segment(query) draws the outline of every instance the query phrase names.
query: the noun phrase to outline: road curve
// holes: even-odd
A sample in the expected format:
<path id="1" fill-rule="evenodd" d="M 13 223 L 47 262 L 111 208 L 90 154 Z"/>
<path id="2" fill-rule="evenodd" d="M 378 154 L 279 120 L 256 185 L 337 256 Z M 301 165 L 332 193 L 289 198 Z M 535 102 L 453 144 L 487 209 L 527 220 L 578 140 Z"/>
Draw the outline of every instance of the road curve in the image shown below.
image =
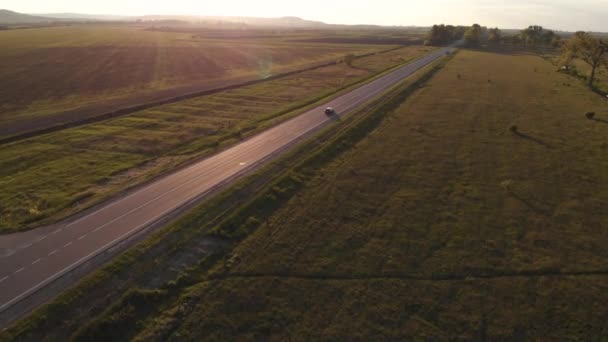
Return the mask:
<path id="1" fill-rule="evenodd" d="M 169 213 L 210 191 L 226 180 L 230 180 L 275 155 L 302 136 L 327 124 L 332 120 L 323 113 L 323 108 L 329 106 L 334 107 L 340 116 L 345 115 L 354 108 L 376 97 L 416 71 L 445 55 L 452 48 L 441 48 L 371 82 L 259 134 L 218 154 L 175 172 L 136 190 L 125 196 L 117 198 L 82 217 L 31 231 L 0 236 L 0 313 L 28 296 L 91 258 L 138 231 L 160 219 Z"/>

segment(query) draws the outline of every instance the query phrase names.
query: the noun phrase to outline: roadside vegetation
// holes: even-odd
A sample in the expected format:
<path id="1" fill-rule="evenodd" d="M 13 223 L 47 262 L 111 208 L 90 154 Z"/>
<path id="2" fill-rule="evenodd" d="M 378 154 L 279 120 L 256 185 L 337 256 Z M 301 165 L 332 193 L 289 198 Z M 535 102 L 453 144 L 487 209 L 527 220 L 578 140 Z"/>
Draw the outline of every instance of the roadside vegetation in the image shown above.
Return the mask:
<path id="1" fill-rule="evenodd" d="M 397 66 L 428 52 L 433 48 L 414 46 L 351 60 L 350 66 L 345 63 L 329 66 L 258 84 L 161 106 L 94 124 L 64 130 L 13 143 L 0 145 L 0 231 L 9 232 L 31 227 L 79 210 L 185 162 L 212 152 L 293 115 L 296 110 L 392 67 Z"/>

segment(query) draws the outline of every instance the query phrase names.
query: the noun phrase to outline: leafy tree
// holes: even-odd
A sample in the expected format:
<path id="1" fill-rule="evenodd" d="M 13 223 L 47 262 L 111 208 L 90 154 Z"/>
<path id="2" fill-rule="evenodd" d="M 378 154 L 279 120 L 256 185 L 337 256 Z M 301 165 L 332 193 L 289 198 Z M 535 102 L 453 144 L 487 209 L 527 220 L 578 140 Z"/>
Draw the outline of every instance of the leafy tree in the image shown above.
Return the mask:
<path id="1" fill-rule="evenodd" d="M 540 44 L 545 45 L 552 45 L 558 41 L 561 38 L 551 30 L 547 30 L 540 26 L 536 25 L 532 25 L 525 29 L 520 32 L 520 37 L 523 44 L 530 46 L 535 47 Z"/>
<path id="2" fill-rule="evenodd" d="M 353 54 L 347 54 L 344 59 L 344 61 L 349 67 L 352 66 L 353 63 L 355 59 L 355 55 Z"/>
<path id="3" fill-rule="evenodd" d="M 496 28 L 492 28 L 488 30 L 488 41 L 491 43 L 496 44 L 500 43 L 502 37 L 502 33 L 500 29 Z"/>
<path id="4" fill-rule="evenodd" d="M 443 45 L 462 38 L 464 31 L 464 27 L 457 27 L 450 25 L 433 25 L 427 36 L 425 43 L 428 45 Z"/>
<path id="5" fill-rule="evenodd" d="M 467 29 L 464 35 L 464 38 L 467 45 L 474 46 L 479 45 L 479 44 L 481 40 L 482 33 L 482 29 L 480 25 L 478 24 L 474 24 L 469 28 Z"/>
<path id="6" fill-rule="evenodd" d="M 588 86 L 592 87 L 595 79 L 595 75 L 598 67 L 603 64 L 608 66 L 608 43 L 599 38 L 595 37 L 588 33 L 579 31 L 563 45 L 563 56 L 566 63 L 570 63 L 572 59 L 576 58 L 580 59 L 592 67 L 588 81 Z"/>

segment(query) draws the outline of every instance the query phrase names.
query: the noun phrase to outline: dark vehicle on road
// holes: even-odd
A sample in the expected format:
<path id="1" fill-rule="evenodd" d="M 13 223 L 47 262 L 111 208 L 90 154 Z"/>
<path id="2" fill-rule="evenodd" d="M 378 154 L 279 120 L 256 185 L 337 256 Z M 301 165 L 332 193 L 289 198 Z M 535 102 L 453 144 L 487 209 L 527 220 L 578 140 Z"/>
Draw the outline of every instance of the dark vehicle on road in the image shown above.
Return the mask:
<path id="1" fill-rule="evenodd" d="M 327 115 L 331 115 L 336 113 L 336 111 L 331 107 L 327 107 L 324 112 Z"/>

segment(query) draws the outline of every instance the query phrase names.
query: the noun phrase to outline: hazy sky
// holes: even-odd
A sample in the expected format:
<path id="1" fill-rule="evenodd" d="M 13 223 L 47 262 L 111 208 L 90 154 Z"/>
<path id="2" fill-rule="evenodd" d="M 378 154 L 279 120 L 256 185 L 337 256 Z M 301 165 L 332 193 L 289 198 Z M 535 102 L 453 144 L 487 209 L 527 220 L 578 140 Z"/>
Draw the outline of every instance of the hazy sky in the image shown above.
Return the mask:
<path id="1" fill-rule="evenodd" d="M 488 26 L 497 26 L 505 28 L 521 28 L 533 23 L 558 30 L 583 30 L 608 31 L 608 0 L 436 0 L 241 0 L 164 0 L 160 1 L 142 0 L 0 0 L 0 8 L 29 13 L 72 12 L 99 14 L 119 14 L 134 15 L 157 14 L 222 15 L 275 17 L 280 16 L 295 16 L 332 23 L 346 24 L 416 25 L 421 26 L 435 23 L 468 24 L 476 22 Z"/>

